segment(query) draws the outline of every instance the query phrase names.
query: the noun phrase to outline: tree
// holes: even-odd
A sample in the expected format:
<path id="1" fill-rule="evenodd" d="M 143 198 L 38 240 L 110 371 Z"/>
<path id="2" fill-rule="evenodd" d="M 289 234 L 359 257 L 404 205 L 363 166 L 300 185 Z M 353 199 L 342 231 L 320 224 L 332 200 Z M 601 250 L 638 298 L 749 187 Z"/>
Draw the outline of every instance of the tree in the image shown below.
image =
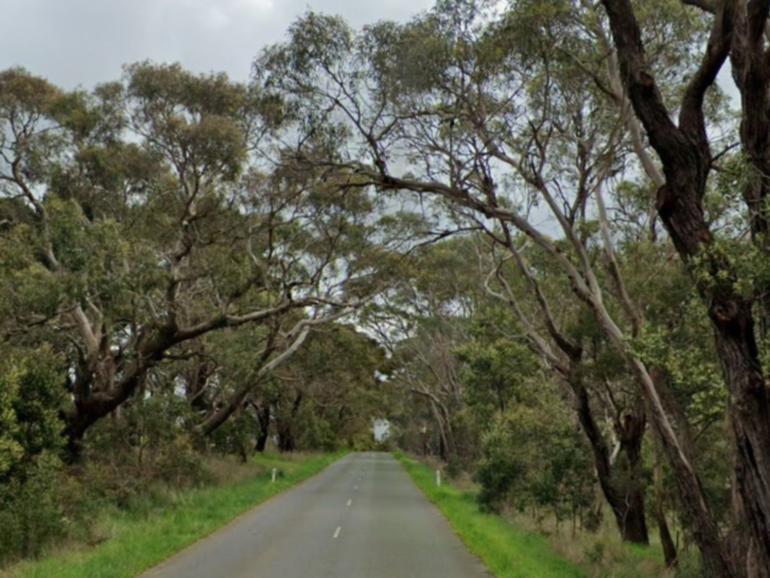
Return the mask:
<path id="1" fill-rule="evenodd" d="M 6 289 L 17 306 L 16 327 L 47 326 L 69 356 L 72 403 L 63 412 L 72 453 L 76 453 L 89 426 L 114 411 L 142 387 L 150 371 L 165 359 L 171 350 L 214 331 L 251 324 L 269 328 L 261 361 L 266 372 L 299 347 L 309 327 L 337 316 L 358 298 L 344 293 L 347 282 L 360 272 L 352 259 L 341 273 L 342 260 L 362 248 L 362 215 L 370 209 L 364 194 L 319 194 L 313 173 L 286 170 L 272 174 L 265 172 L 266 153 L 258 148 L 276 119 L 275 103 L 221 75 L 195 76 L 176 66 L 159 66 L 143 63 L 128 67 L 125 83 L 100 86 L 92 94 L 63 92 L 21 70 L 9 70 L 0 75 L 0 170 L 4 207 L 4 250 L 14 255 Z"/>
<path id="2" fill-rule="evenodd" d="M 747 291 L 742 257 L 714 233 L 706 217 L 703 200 L 710 183 L 714 159 L 705 110 L 706 93 L 714 84 L 720 70 L 730 57 L 742 99 L 741 142 L 744 154 L 761 178 L 748 180 L 742 191 L 755 249 L 762 255 L 766 248 L 766 184 L 760 184 L 767 173 L 768 126 L 767 117 L 768 82 L 765 32 L 770 6 L 763 2 L 690 3 L 713 11 L 712 27 L 700 64 L 688 80 L 676 124 L 661 95 L 656 74 L 650 68 L 640 25 L 630 1 L 603 1 L 610 25 L 625 89 L 662 165 L 665 178 L 657 192 L 657 210 L 680 256 L 695 278 L 713 325 L 717 350 L 731 396 L 729 407 L 735 447 L 735 481 L 738 494 L 736 520 L 744 547 L 732 552 L 723 544 L 719 532 L 705 511 L 700 515 L 698 536 L 709 573 L 722 576 L 767 576 L 770 571 L 770 428 L 767 387 L 758 340 L 763 339 L 766 312 L 761 281 Z"/>
<path id="3" fill-rule="evenodd" d="M 397 270 L 400 280 L 363 316 L 380 341 L 391 351 L 393 370 L 391 380 L 406 399 L 414 401 L 416 405 L 405 408 L 402 427 L 406 429 L 426 429 L 415 434 L 419 437 L 431 437 L 440 457 L 454 467 L 467 467 L 477 457 L 478 435 L 467 419 L 466 386 L 461 376 L 462 364 L 457 351 L 469 339 L 468 330 L 483 294 L 472 270 L 467 267 L 467 259 L 473 259 L 473 246 L 467 238 L 445 239 L 443 235 L 434 236 L 425 231 L 424 224 L 413 233 L 428 237 L 418 244 Z M 417 407 L 421 415 L 414 415 Z M 427 423 L 432 425 L 429 435 Z"/>
<path id="4" fill-rule="evenodd" d="M 519 59 L 496 53 L 495 43 L 501 38 L 496 29 L 485 30 L 476 23 L 483 18 L 474 3 L 449 4 L 402 28 L 386 24 L 370 29 L 357 41 L 340 21 L 311 15 L 294 27 L 295 43 L 268 51 L 259 67 L 270 72 L 263 85 L 292 94 L 306 110 L 327 111 L 326 105 L 340 111 L 340 117 L 320 116 L 316 123 L 348 124 L 371 160 L 371 165 L 351 159 L 327 159 L 302 150 L 300 159 L 308 164 L 367 177 L 369 184 L 384 190 L 406 190 L 437 195 L 450 202 L 456 220 L 469 223 L 511 254 L 521 273 L 534 281 L 515 241 L 513 228 L 530 237 L 562 270 L 580 302 L 594 314 L 616 348 L 628 353 L 619 323 L 608 308 L 593 255 L 592 238 L 581 231 L 590 215 L 589 201 L 602 202 L 599 192 L 607 183 L 624 142 L 622 132 L 601 132 L 612 123 L 598 103 L 593 110 L 586 109 L 586 95 L 575 88 L 586 87 L 568 69 L 558 82 L 547 67 L 530 87 L 524 83 Z M 541 292 L 537 302 L 545 318 L 545 340 L 512 302 L 533 346 L 563 375 L 578 380 L 575 365 L 582 355 L 581 348 L 565 336 L 549 314 L 550 307 Z M 640 324 L 636 308 L 624 288 L 608 233 L 600 239 L 608 258 L 609 282 L 619 288 L 620 315 L 636 333 Z M 565 236 L 566 246 L 554 242 L 526 218 L 537 195 L 545 203 Z M 608 472 L 609 453 L 588 419 L 589 439 L 596 439 L 598 472 Z M 397 178 L 389 169 L 398 150 L 408 150 L 411 174 Z M 426 52 L 417 59 L 432 64 L 428 73 L 414 78 L 400 59 L 414 58 L 418 49 Z M 503 197 L 497 182 L 506 183 L 522 182 L 527 193 L 511 199 Z M 645 420 L 637 407 L 624 418 L 638 420 L 637 426 L 628 429 L 641 441 Z M 628 537 L 646 543 L 647 531 L 642 521 Z M 315 43 L 314 57 L 296 55 L 301 44 Z M 517 98 L 531 106 L 534 120 L 522 118 Z M 642 382 L 651 384 L 647 370 L 639 367 Z M 643 500 L 634 500 L 639 516 L 643 521 Z M 513 170 L 513 175 L 495 177 L 499 168 Z M 576 190 L 569 192 L 575 174 L 579 174 Z M 618 510 L 618 520 L 632 519 Z M 580 400 L 582 384 L 575 392 Z M 618 505 L 629 501 L 618 497 Z"/>
<path id="5" fill-rule="evenodd" d="M 58 409 L 63 397 L 61 385 L 61 361 L 46 347 L 35 350 L 2 346 L 3 359 L 0 365 L 0 521 L 4 528 L 0 541 L 0 564 L 19 556 L 35 556 L 47 541 L 61 534 L 61 508 L 57 498 L 57 477 L 60 464 L 59 453 L 62 446 L 61 432 L 64 425 L 58 416 Z"/>
<path id="6" fill-rule="evenodd" d="M 572 520 L 574 529 L 577 518 L 589 514 L 594 499 L 594 480 L 590 470 L 590 455 L 585 446 L 575 434 L 567 414 L 570 410 L 560 402 L 558 396 L 543 395 L 542 384 L 539 393 L 535 398 L 513 406 L 494 420 L 492 428 L 484 437 L 483 454 L 476 476 L 482 487 L 479 498 L 483 507 L 494 510 L 504 501 L 523 511 L 532 507 L 552 510 L 558 522 L 566 518 Z"/>

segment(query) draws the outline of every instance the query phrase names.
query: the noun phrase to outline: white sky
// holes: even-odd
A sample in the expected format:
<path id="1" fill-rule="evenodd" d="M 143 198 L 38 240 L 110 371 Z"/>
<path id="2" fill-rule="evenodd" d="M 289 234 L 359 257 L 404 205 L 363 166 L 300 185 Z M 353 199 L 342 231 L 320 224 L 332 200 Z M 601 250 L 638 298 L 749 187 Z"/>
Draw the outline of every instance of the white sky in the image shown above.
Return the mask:
<path id="1" fill-rule="evenodd" d="M 0 36 L 0 69 L 22 66 L 64 88 L 73 88 L 79 85 L 88 88 L 99 82 L 117 80 L 122 74 L 121 65 L 147 59 L 159 62 L 179 62 L 187 68 L 197 72 L 226 71 L 234 80 L 247 80 L 252 61 L 262 47 L 283 39 L 290 23 L 309 9 L 342 16 L 354 26 L 385 20 L 404 20 L 432 6 L 433 0 L 94 0 L 3 0 L 3 32 Z"/>

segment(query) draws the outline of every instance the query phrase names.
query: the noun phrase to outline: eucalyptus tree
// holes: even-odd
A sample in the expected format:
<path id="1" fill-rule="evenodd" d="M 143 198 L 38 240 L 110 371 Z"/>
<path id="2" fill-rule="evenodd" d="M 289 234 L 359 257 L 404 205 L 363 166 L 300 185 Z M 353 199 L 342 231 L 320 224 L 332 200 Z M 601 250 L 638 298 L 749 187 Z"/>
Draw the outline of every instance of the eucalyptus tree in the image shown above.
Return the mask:
<path id="1" fill-rule="evenodd" d="M 277 401 L 286 407 L 276 409 L 279 445 L 284 441 L 292 442 L 301 448 L 314 448 L 335 449 L 343 445 L 350 447 L 372 447 L 372 425 L 375 419 L 386 417 L 389 413 L 390 389 L 386 379 L 388 371 L 383 349 L 377 342 L 351 325 L 333 324 L 314 332 L 305 347 L 275 374 L 281 393 Z M 285 448 L 290 450 L 289 443 L 283 442 Z"/>
<path id="2" fill-rule="evenodd" d="M 264 144 L 278 120 L 277 103 L 250 87 L 229 81 L 224 75 L 193 75 L 176 66 L 159 66 L 143 63 L 127 67 L 124 82 L 99 86 L 91 93 L 67 93 L 20 69 L 0 73 L 0 183 L 2 195 L 3 298 L 13 314 L 2 321 L 5 333 L 41 332 L 69 357 L 69 369 L 62 379 L 72 400 L 62 408 L 71 450 L 76 451 L 89 426 L 116 410 L 141 387 L 151 370 L 184 345 L 215 331 L 249 325 L 261 327 L 262 348 L 256 342 L 254 355 L 264 373 L 296 351 L 310 328 L 350 310 L 364 290 L 347 291 L 349 281 L 366 272 L 356 266 L 353 257 L 365 245 L 362 221 L 371 209 L 362 191 L 324 193 L 312 171 L 274 170 L 270 155 L 281 155 L 281 149 Z M 226 409 L 207 421 L 226 419 Z M 234 406 L 245 396 L 235 392 Z"/>
<path id="3" fill-rule="evenodd" d="M 644 337 L 646 322 L 640 296 L 630 294 L 618 257 L 618 230 L 609 216 L 622 200 L 621 178 L 660 179 L 660 172 L 650 156 L 622 88 L 623 67 L 617 68 L 612 52 L 596 54 L 598 39 L 607 38 L 606 22 L 589 2 L 514 2 L 504 15 L 471 2 L 441 2 L 433 11 L 405 25 L 382 23 L 355 35 L 341 20 L 311 14 L 293 26 L 290 43 L 267 50 L 256 66 L 264 89 L 285 95 L 302 114 L 300 126 L 312 132 L 320 125 L 350 137 L 331 158 L 307 149 L 296 152 L 301 161 L 351 178 L 350 186 L 367 184 L 385 191 L 406 191 L 433 198 L 459 219 L 481 230 L 504 251 L 531 288 L 538 319 L 534 324 L 516 303 L 516 295 L 505 288 L 505 276 L 493 275 L 500 287 L 494 290 L 510 303 L 534 347 L 563 376 L 578 375 L 570 366 L 583 358 L 581 344 L 573 342 L 555 320 L 521 247 L 523 239 L 544 254 L 609 344 L 625 363 L 638 400 L 627 416 L 639 420 L 636 438 L 641 439 L 648 418 L 675 474 L 682 512 L 703 553 L 707 568 L 719 568 L 725 552 L 693 458 L 688 423 L 673 404 L 667 381 L 659 378 L 655 359 L 646 359 L 631 343 Z M 649 5 L 643 14 L 661 65 L 669 65 L 668 75 L 686 74 L 695 64 L 685 50 L 704 29 L 702 20 L 691 21 L 678 3 L 662 2 Z M 654 219 L 647 202 L 647 226 L 655 239 Z M 609 453 L 597 446 L 597 464 Z M 639 158 L 640 171 L 625 169 Z M 666 96 L 676 98 L 673 86 Z"/>
<path id="4" fill-rule="evenodd" d="M 664 178 L 656 193 L 657 211 L 684 263 L 695 279 L 714 329 L 716 347 L 730 394 L 729 410 L 735 454 L 735 549 L 726 548 L 719 528 L 714 525 L 705 511 L 698 516 L 699 532 L 710 573 L 722 576 L 769 576 L 770 572 L 770 413 L 763 355 L 767 324 L 767 285 L 766 281 L 767 231 L 768 117 L 770 77 L 767 66 L 768 40 L 766 35 L 770 4 L 755 1 L 685 2 L 713 15 L 708 40 L 704 42 L 699 65 L 688 77 L 680 100 L 676 104 L 679 119 L 674 120 L 674 108 L 660 96 L 665 79 L 650 65 L 643 28 L 630 1 L 602 1 L 610 25 L 625 90 L 661 164 Z M 708 124 L 706 98 L 729 59 L 741 99 L 741 124 L 739 132 L 744 169 L 732 184 L 744 201 L 742 217 L 750 234 L 751 244 L 722 235 L 709 220 L 703 201 L 713 184 L 717 139 Z"/>
<path id="5" fill-rule="evenodd" d="M 448 201 L 457 218 L 480 230 L 512 254 L 524 275 L 529 271 L 514 238 L 516 227 L 531 237 L 559 264 L 584 303 L 607 313 L 588 244 L 595 241 L 577 231 L 591 217 L 585 205 L 613 172 L 623 131 L 604 131 L 613 121 L 602 107 L 587 108 L 579 81 L 562 70 L 562 83 L 553 81 L 549 68 L 539 71 L 529 86 L 524 78 L 520 58 L 510 58 L 511 46 L 501 46 L 498 30 L 478 24 L 484 17 L 472 3 L 450 3 L 403 27 L 385 23 L 372 27 L 356 39 L 341 21 L 312 15 L 294 26 L 292 44 L 268 51 L 258 65 L 260 71 L 273 71 L 263 80 L 264 86 L 296 95 L 297 105 L 310 112 L 310 124 L 346 125 L 359 149 L 341 151 L 342 160 L 320 158 L 307 151 L 300 151 L 304 161 L 334 171 L 350 172 L 378 187 L 434 194 Z M 540 291 L 547 338 L 542 339 L 522 314 L 520 319 L 529 331 L 529 339 L 548 363 L 576 383 L 578 374 L 573 368 L 583 355 L 578 344 L 572 343 L 558 328 Z M 602 474 L 612 503 L 624 535 L 636 541 L 647 542 L 642 493 L 633 501 L 637 515 L 629 516 L 623 494 L 610 490 L 609 451 L 602 443 L 597 426 L 589 419 L 584 426 L 597 447 L 597 470 Z M 544 200 L 570 243 L 564 248 L 574 252 L 575 261 L 524 217 L 538 194 Z M 638 408 L 625 414 L 626 422 L 635 421 L 634 436 L 639 443 L 644 432 L 644 415 Z M 497 180 L 527 189 L 518 199 L 500 197 Z M 579 174 L 576 190 L 558 189 L 559 200 L 547 180 L 556 175 L 559 188 Z M 397 178 L 390 167 L 406 161 L 411 173 Z M 638 324 L 630 302 L 625 308 L 630 324 Z M 589 408 L 583 385 L 575 393 Z M 532 119 L 521 111 L 523 106 L 533 107 Z M 631 519 L 640 521 L 632 531 L 627 524 Z M 367 155 L 372 164 L 357 161 Z M 562 153 L 552 160 L 551 149 Z"/>
<path id="6" fill-rule="evenodd" d="M 400 279 L 365 312 L 363 320 L 379 341 L 385 345 L 390 353 L 393 370 L 390 380 L 407 401 L 403 409 L 401 426 L 412 430 L 424 450 L 430 445 L 435 445 L 438 455 L 453 466 L 468 467 L 477 455 L 478 434 L 467 422 L 466 388 L 461 377 L 462 364 L 457 352 L 469 338 L 468 330 L 475 314 L 485 297 L 472 269 L 466 266 L 476 258 L 470 238 L 444 238 L 441 233 L 416 246 L 400 264 L 396 274 Z"/>
<path id="7" fill-rule="evenodd" d="M 373 419 L 388 416 L 388 386 L 381 381 L 387 370 L 382 349 L 374 341 L 351 326 L 338 323 L 325 323 L 311 332 L 299 348 L 279 364 L 272 365 L 268 373 L 255 358 L 255 345 L 261 341 L 255 334 L 259 328 L 249 327 L 210 336 L 206 354 L 192 361 L 183 379 L 192 386 L 200 402 L 198 427 L 215 445 L 247 455 L 251 450 L 264 451 L 271 433 L 276 437 L 278 450 L 315 449 L 333 450 L 346 444 L 351 447 L 364 441 L 371 447 Z M 211 418 L 226 412 L 228 419 L 214 423 Z"/>

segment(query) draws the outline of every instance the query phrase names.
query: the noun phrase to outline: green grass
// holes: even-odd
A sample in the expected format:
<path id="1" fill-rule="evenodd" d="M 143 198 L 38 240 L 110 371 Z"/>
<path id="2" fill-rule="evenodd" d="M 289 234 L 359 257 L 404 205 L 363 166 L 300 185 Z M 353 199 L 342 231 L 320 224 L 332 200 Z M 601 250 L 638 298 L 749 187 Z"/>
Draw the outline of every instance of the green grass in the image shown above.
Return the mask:
<path id="1" fill-rule="evenodd" d="M 560 557 L 551 547 L 546 537 L 519 529 L 509 522 L 498 516 L 483 513 L 479 511 L 473 495 L 444 483 L 440 488 L 435 485 L 434 472 L 426 466 L 397 452 L 395 457 L 401 462 L 416 484 L 447 518 L 454 529 L 470 550 L 480 558 L 497 578 L 568 578 L 585 576 L 584 572 L 575 564 Z"/>
<path id="2" fill-rule="evenodd" d="M 150 516 L 134 513 L 114 513 L 109 521 L 112 526 L 112 538 L 93 548 L 64 550 L 41 560 L 21 563 L 2 575 L 17 578 L 132 578 L 221 527 L 245 511 L 320 471 L 343 454 L 313 455 L 301 460 L 293 460 L 274 455 L 259 456 L 254 458 L 262 473 L 258 476 L 231 484 L 188 491 L 183 493 L 174 505 L 154 512 Z M 274 466 L 282 473 L 275 484 L 270 482 L 270 471 Z"/>

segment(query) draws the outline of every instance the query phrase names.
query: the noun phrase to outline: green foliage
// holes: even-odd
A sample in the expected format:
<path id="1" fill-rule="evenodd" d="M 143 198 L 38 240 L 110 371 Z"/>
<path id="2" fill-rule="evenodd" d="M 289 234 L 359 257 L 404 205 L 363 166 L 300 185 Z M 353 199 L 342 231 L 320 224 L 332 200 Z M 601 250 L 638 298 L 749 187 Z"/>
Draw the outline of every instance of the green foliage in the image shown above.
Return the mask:
<path id="1" fill-rule="evenodd" d="M 259 434 L 259 423 L 254 417 L 250 408 L 243 408 L 229 419 L 209 436 L 206 440 L 215 451 L 225 454 L 239 455 L 244 461 L 251 453 L 255 444 L 255 440 Z"/>
<path id="2" fill-rule="evenodd" d="M 297 353 L 278 374 L 279 380 L 274 391 L 278 420 L 290 418 L 298 449 L 332 451 L 339 447 L 371 449 L 374 443 L 371 430 L 373 420 L 387 416 L 388 389 L 377 375 L 384 375 L 385 352 L 374 340 L 351 326 L 338 324 L 310 335 L 302 350 Z M 302 394 L 301 405 L 294 416 L 288 415 L 298 394 Z"/>
<path id="3" fill-rule="evenodd" d="M 61 434 L 62 424 L 58 414 L 61 404 L 60 361 L 44 350 L 23 355 L 17 351 L 6 359 L 0 378 L 0 390 L 3 408 L 2 441 L 4 466 L 0 488 L 0 522 L 4 529 L 0 536 L 0 566 L 21 557 L 30 558 L 45 552 L 53 542 L 67 538 L 86 541 L 99 540 L 95 526 L 102 511 L 114 509 L 137 511 L 144 508 L 168 487 L 180 489 L 207 481 L 200 454 L 196 452 L 182 427 L 188 408 L 183 399 L 152 397 L 125 407 L 120 418 L 100 423 L 89 438 L 83 463 L 76 467 L 64 467 L 59 457 L 64 440 Z"/>
<path id="4" fill-rule="evenodd" d="M 709 311 L 697 298 L 696 289 L 751 298 L 769 293 L 770 272 L 762 235 L 747 244 L 741 194 L 762 184 L 745 154 L 714 154 L 720 169 L 703 200 L 715 241 L 687 264 L 692 279 L 672 263 L 669 240 L 657 237 L 651 204 L 658 186 L 627 160 L 648 142 L 617 122 L 622 99 L 603 10 L 572 0 L 513 0 L 507 4 L 469 0 L 439 0 L 432 9 L 405 23 L 382 22 L 354 32 L 342 18 L 309 12 L 290 26 L 288 41 L 263 51 L 248 86 L 217 74 L 194 74 L 175 64 L 137 63 L 126 67 L 123 79 L 88 90 L 65 91 L 19 68 L 0 72 L 0 471 L 0 560 L 36 552 L 99 504 L 134 512 L 165 487 L 202 484 L 201 448 L 248 458 L 257 437 L 271 430 L 291 449 L 372 448 L 371 420 L 391 416 L 405 446 L 439 454 L 456 477 L 478 465 L 479 499 L 487 509 L 547 509 L 559 519 L 582 514 L 594 497 L 593 468 L 567 400 L 569 377 L 583 377 L 601 436 L 614 447 L 617 422 L 625 409 L 641 409 L 639 384 L 629 368 L 628 354 L 644 362 L 679 407 L 692 431 L 703 486 L 719 521 L 728 520 L 731 453 L 724 426 L 728 397 L 710 338 Z M 678 102 L 685 79 L 701 59 L 693 44 L 704 39 L 711 21 L 675 0 L 634 1 L 648 57 L 666 102 Z M 300 350 L 266 376 L 261 370 L 290 343 L 291 327 L 337 309 L 334 304 L 362 298 L 367 307 L 352 323 L 315 326 Z M 62 417 L 72 423 L 91 407 L 105 407 L 86 437 L 82 469 L 61 475 Z M 547 227 L 517 235 L 518 220 L 495 222 L 507 211 L 521 219 L 539 218 L 546 205 L 571 225 L 574 238 Z M 206 441 L 199 438 L 201 422 L 223 407 L 236 410 Z M 615 347 L 597 314 L 601 305 L 631 339 Z M 730 126 L 718 109 L 723 96 L 715 86 L 708 95 L 708 126 Z M 394 170 L 406 167 L 418 199 L 403 200 Z M 597 191 L 606 195 L 610 230 L 605 241 L 597 209 Z M 622 293 L 626 289 L 644 321 L 639 333 Z M 574 297 L 581 284 L 598 285 L 593 299 Z M 605 242 L 612 245 L 620 272 L 607 265 Z M 610 555 L 598 546 L 585 554 L 598 560 Z M 249 318 L 279 304 L 287 310 Z M 555 192 L 549 204 L 542 201 L 545 186 Z M 472 518 L 467 497 L 457 507 Z"/>
<path id="5" fill-rule="evenodd" d="M 39 454 L 34 461 L 26 465 L 24 472 L 8 479 L 0 487 L 0 526 L 3 530 L 0 534 L 0 567 L 20 557 L 34 557 L 41 553 L 51 542 L 64 536 L 68 529 L 62 502 L 64 496 L 59 485 L 62 479 L 60 459 L 53 452 L 47 451 Z"/>
<path id="6" fill-rule="evenodd" d="M 19 69 L 0 74 L 0 308 L 2 333 L 36 346 L 44 342 L 63 359 L 58 383 L 64 420 L 89 426 L 140 392 L 148 399 L 132 404 L 152 420 L 163 413 L 173 427 L 153 429 L 153 439 L 167 435 L 189 445 L 185 437 L 212 407 L 212 398 L 232 396 L 291 342 L 283 337 L 303 317 L 330 313 L 337 307 L 316 304 L 364 297 L 378 288 L 377 259 L 389 253 L 380 246 L 370 253 L 375 203 L 366 187 L 344 188 L 349 181 L 328 180 L 324 172 L 305 168 L 287 156 L 285 165 L 273 169 L 275 159 L 285 157 L 280 145 L 270 142 L 263 153 L 257 153 L 257 141 L 278 127 L 281 104 L 253 86 L 232 82 L 224 74 L 194 74 L 177 65 L 160 65 L 144 62 L 126 66 L 124 80 L 87 91 L 64 92 Z M 178 411 L 173 398 L 188 384 L 173 372 L 184 366 L 171 360 L 187 355 L 187 349 L 210 352 L 217 360 L 217 391 L 198 401 L 195 416 Z M 242 451 L 253 432 L 253 420 L 243 419 L 224 433 L 222 447 Z M 129 438 L 143 428 L 130 408 L 112 415 Z M 209 333 L 249 324 L 243 332 L 204 342 Z M 92 447 L 108 453 L 121 435 L 105 436 L 110 441 Z M 249 317 L 242 314 L 270 309 L 285 301 L 274 313 Z M 356 278 L 346 288 L 341 278 Z"/>
<path id="7" fill-rule="evenodd" d="M 323 408 L 317 406 L 315 402 L 304 405 L 297 417 L 299 431 L 298 448 L 310 448 L 323 451 L 333 451 L 337 449 L 341 441 L 337 431 L 336 424 L 324 416 Z M 362 451 L 366 449 L 371 449 L 371 441 L 372 437 L 369 432 L 363 431 L 355 434 L 348 439 L 349 447 L 357 451 Z"/>
<path id="8" fill-rule="evenodd" d="M 62 445 L 61 432 L 63 426 L 57 415 L 64 397 L 60 387 L 61 363 L 47 348 L 34 351 L 6 351 L 0 366 L 0 479 L 8 479 L 24 475 L 26 469 L 42 454 L 48 452 L 56 454 Z"/>
<path id="9" fill-rule="evenodd" d="M 61 464 L 58 454 L 62 446 L 61 432 L 63 425 L 58 416 L 59 407 L 62 402 L 61 380 L 61 363 L 47 348 L 34 351 L 7 351 L 0 364 L 0 528 L 0 565 L 18 556 L 34 556 L 52 540 L 64 534 L 65 530 L 59 485 Z"/>
<path id="10" fill-rule="evenodd" d="M 528 388 L 532 375 L 537 373 L 538 369 L 537 361 L 531 351 L 523 343 L 504 338 L 496 338 L 487 334 L 478 339 L 466 343 L 457 350 L 459 360 L 464 363 L 463 375 L 466 387 L 466 400 L 482 422 L 488 422 L 495 413 L 504 413 L 510 404 L 519 402 L 529 395 Z"/>
<path id="11" fill-rule="evenodd" d="M 675 392 L 684 403 L 694 422 L 708 423 L 717 419 L 724 414 L 727 396 L 722 374 L 717 359 L 713 356 L 710 346 L 702 337 L 707 331 L 707 323 L 702 306 L 698 300 L 692 297 L 683 303 L 684 315 L 691 321 L 686 331 L 676 327 L 659 325 L 645 327 L 644 331 L 633 343 L 634 351 L 649 365 L 665 371 Z M 672 343 L 681 342 L 684 347 L 671 347 Z"/>
<path id="12" fill-rule="evenodd" d="M 507 506 L 522 510 L 532 506 L 552 511 L 558 519 L 583 514 L 591 505 L 594 498 L 594 482 L 590 454 L 570 421 L 567 411 L 557 399 L 551 398 L 538 407 L 514 406 L 496 420 L 483 439 L 482 455 L 475 476 L 481 487 L 478 499 L 483 509 L 495 511 Z"/>
<path id="13" fill-rule="evenodd" d="M 86 484 L 87 499 L 116 506 L 120 508 L 130 508 L 155 487 L 168 485 L 181 488 L 197 485 L 206 481 L 201 454 L 195 449 L 190 431 L 191 409 L 184 399 L 169 392 L 137 399 L 123 407 L 120 418 L 101 421 L 96 425 L 88 439 L 84 451 L 84 475 L 81 481 Z"/>

